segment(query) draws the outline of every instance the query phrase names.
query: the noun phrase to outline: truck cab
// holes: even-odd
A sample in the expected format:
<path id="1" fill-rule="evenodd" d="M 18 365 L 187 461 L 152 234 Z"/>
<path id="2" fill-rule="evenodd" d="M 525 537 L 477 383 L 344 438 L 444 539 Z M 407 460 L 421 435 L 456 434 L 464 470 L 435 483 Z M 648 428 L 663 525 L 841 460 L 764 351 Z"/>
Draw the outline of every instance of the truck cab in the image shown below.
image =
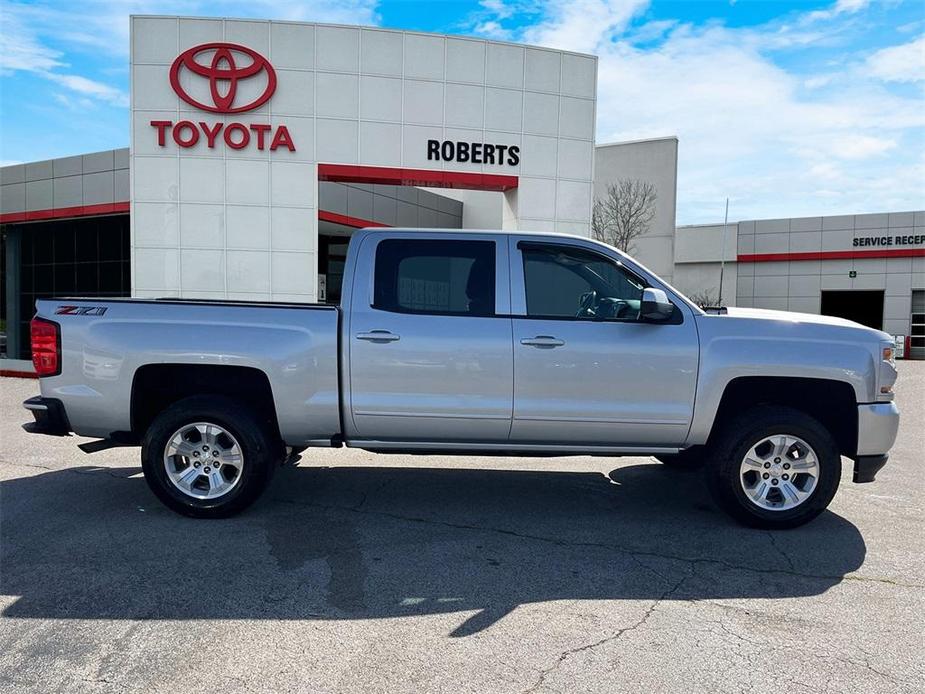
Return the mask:
<path id="1" fill-rule="evenodd" d="M 344 403 L 345 437 L 369 448 L 454 443 L 491 447 L 494 443 L 526 450 L 576 450 L 619 453 L 673 451 L 685 445 L 693 414 L 699 350 L 694 307 L 642 269 L 584 239 L 538 234 L 457 233 L 385 230 L 364 232 L 356 238 L 347 273 L 353 280 L 344 288 L 345 332 L 341 350 L 350 399 Z M 643 295 L 654 287 L 669 304 L 665 316 L 643 310 Z"/>

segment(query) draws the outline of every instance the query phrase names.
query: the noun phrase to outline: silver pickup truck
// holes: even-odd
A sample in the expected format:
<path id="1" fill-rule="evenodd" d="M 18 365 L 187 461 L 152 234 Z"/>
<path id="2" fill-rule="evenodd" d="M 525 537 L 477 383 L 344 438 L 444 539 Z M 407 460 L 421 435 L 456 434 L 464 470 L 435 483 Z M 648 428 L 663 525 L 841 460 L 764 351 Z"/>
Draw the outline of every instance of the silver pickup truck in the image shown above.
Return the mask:
<path id="1" fill-rule="evenodd" d="M 763 528 L 793 527 L 814 518 L 829 504 L 840 482 L 842 455 L 854 461 L 854 482 L 872 482 L 895 440 L 899 416 L 891 391 L 896 378 L 890 335 L 843 320 L 813 315 L 735 308 L 706 312 L 619 250 L 586 238 L 547 234 L 367 228 L 351 238 L 340 306 L 161 299 L 149 300 L 52 299 L 39 301 L 32 325 L 32 351 L 43 394 L 24 403 L 36 419 L 25 427 L 39 433 L 100 438 L 81 447 L 88 452 L 115 445 L 140 445 L 143 470 L 151 489 L 168 507 L 190 516 L 219 517 L 242 511 L 262 493 L 277 466 L 311 447 L 354 447 L 380 452 L 484 454 L 654 456 L 670 467 L 701 465 L 716 502 L 739 521 Z"/>

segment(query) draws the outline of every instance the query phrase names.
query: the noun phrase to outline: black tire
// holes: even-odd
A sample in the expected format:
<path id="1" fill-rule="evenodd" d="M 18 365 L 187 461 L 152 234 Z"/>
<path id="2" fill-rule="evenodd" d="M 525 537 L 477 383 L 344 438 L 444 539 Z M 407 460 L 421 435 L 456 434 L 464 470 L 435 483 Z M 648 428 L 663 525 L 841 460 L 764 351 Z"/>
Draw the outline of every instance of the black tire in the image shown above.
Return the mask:
<path id="1" fill-rule="evenodd" d="M 776 406 L 756 406 L 724 425 L 712 445 L 710 460 L 705 469 L 707 484 L 716 503 L 738 521 L 748 526 L 765 529 L 785 529 L 803 525 L 818 516 L 829 504 L 837 491 L 841 475 L 841 460 L 838 446 L 829 432 L 815 419 L 803 412 L 792 408 Z M 745 492 L 740 476 L 740 466 L 749 450 L 764 438 L 775 434 L 790 434 L 802 439 L 815 451 L 819 473 L 815 487 L 807 498 L 793 508 L 782 510 L 761 508 L 749 499 Z"/>
<path id="2" fill-rule="evenodd" d="M 152 491 L 170 509 L 188 516 L 200 518 L 220 518 L 234 515 L 245 509 L 259 497 L 269 482 L 285 451 L 282 443 L 266 424 L 242 403 L 224 396 L 215 395 L 192 396 L 177 402 L 158 415 L 148 429 L 142 443 L 141 460 L 145 478 Z M 242 458 L 241 470 L 236 483 L 227 493 L 212 499 L 198 499 L 183 492 L 169 479 L 164 461 L 164 453 L 171 438 L 182 426 L 196 422 L 205 422 L 217 424 L 233 436 L 240 447 Z"/>
<path id="3" fill-rule="evenodd" d="M 706 458 L 706 449 L 701 445 L 681 451 L 676 454 L 664 454 L 655 456 L 655 458 L 669 468 L 683 470 L 690 470 L 697 469 L 703 466 Z"/>

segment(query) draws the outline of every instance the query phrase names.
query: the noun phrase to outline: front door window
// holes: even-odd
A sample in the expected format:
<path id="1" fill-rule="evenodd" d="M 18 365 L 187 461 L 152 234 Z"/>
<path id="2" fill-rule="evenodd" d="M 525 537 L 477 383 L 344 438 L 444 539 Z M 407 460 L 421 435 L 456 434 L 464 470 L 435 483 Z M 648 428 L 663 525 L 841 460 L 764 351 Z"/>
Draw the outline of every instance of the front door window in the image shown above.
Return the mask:
<path id="1" fill-rule="evenodd" d="M 616 263 L 599 255 L 579 249 L 552 245 L 524 245 L 521 249 L 524 265 L 527 316 L 538 317 L 630 321 L 638 321 L 644 284 Z"/>

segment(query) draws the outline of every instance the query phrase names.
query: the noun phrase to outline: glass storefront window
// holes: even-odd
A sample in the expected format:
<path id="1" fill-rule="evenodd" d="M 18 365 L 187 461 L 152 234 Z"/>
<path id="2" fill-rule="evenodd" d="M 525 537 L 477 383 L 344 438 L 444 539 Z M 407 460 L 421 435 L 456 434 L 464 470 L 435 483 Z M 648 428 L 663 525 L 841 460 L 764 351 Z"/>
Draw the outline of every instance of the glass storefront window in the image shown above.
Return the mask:
<path id="1" fill-rule="evenodd" d="M 19 358 L 28 360 L 31 356 L 29 342 L 29 323 L 33 315 L 36 300 L 53 296 L 126 297 L 130 295 L 130 263 L 129 220 L 128 214 L 84 219 L 61 220 L 15 225 L 20 238 L 19 287 Z"/>

